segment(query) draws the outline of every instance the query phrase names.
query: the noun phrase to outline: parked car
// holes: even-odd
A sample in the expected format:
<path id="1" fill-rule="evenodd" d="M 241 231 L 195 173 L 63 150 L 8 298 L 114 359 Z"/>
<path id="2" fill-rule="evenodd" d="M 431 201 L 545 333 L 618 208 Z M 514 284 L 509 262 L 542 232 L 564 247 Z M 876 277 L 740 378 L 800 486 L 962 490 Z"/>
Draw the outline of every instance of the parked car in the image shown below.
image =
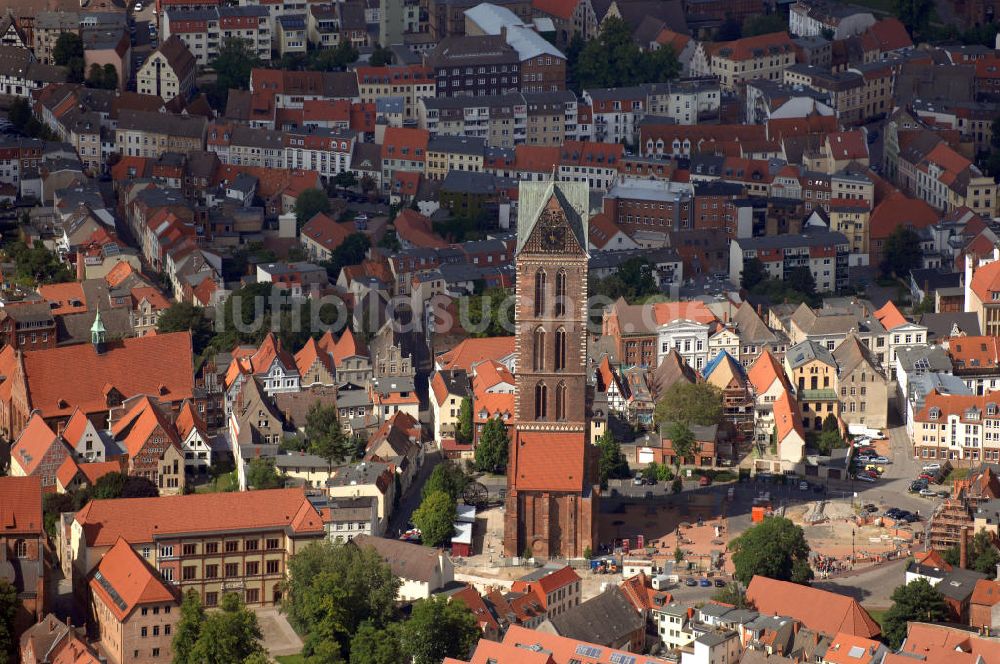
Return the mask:
<path id="1" fill-rule="evenodd" d="M 871 457 L 868 455 L 863 454 L 857 456 L 856 459 L 859 463 L 866 463 L 870 461 Z"/>
<path id="2" fill-rule="evenodd" d="M 712 583 L 709 579 L 705 578 L 701 578 L 698 584 L 702 587 L 711 587 Z"/>
<path id="3" fill-rule="evenodd" d="M 134 7 L 134 12 L 137 13 L 141 12 L 143 10 L 143 6 L 142 3 L 136 3 Z"/>
<path id="4" fill-rule="evenodd" d="M 688 577 L 690 578 L 686 578 L 684 582 L 686 586 L 691 587 L 697 586 L 698 582 L 694 578 Z"/>
<path id="5" fill-rule="evenodd" d="M 937 492 L 927 488 L 919 490 L 919 495 L 927 497 L 937 497 Z"/>
<path id="6" fill-rule="evenodd" d="M 872 440 L 866 437 L 861 437 L 854 442 L 853 445 L 856 448 L 861 448 L 869 446 Z"/>
<path id="7" fill-rule="evenodd" d="M 707 486 L 711 484 L 711 479 L 708 475 L 704 475 L 700 478 L 699 482 L 699 486 Z"/>
<path id="8" fill-rule="evenodd" d="M 879 455 L 871 458 L 872 463 L 887 464 L 892 463 L 889 459 L 883 456 Z"/>
<path id="9" fill-rule="evenodd" d="M 890 518 L 897 519 L 903 514 L 907 512 L 898 508 L 888 508 L 884 513 L 885 516 Z"/>
<path id="10" fill-rule="evenodd" d="M 644 484 L 644 480 L 641 474 L 637 474 L 634 478 L 633 481 L 633 485 L 636 486 L 641 486 Z"/>
<path id="11" fill-rule="evenodd" d="M 804 480 L 799 483 L 799 490 L 802 491 L 808 491 L 810 488 L 808 481 L 804 481 Z"/>
<path id="12" fill-rule="evenodd" d="M 877 480 L 869 475 L 863 474 L 858 475 L 856 479 L 860 481 L 868 483 L 873 483 Z"/>
<path id="13" fill-rule="evenodd" d="M 863 506 L 862 511 L 869 513 L 874 513 L 878 511 L 878 509 L 876 505 L 870 503 Z"/>
<path id="14" fill-rule="evenodd" d="M 941 468 L 941 464 L 937 463 L 929 463 L 923 465 L 922 468 L 923 471 L 939 471 Z"/>
<path id="15" fill-rule="evenodd" d="M 714 586 L 718 588 L 721 588 L 726 586 L 727 585 L 725 580 L 720 578 L 716 578 L 714 581 Z"/>
<path id="16" fill-rule="evenodd" d="M 908 523 L 912 523 L 920 520 L 918 514 L 907 512 L 899 518 Z"/>

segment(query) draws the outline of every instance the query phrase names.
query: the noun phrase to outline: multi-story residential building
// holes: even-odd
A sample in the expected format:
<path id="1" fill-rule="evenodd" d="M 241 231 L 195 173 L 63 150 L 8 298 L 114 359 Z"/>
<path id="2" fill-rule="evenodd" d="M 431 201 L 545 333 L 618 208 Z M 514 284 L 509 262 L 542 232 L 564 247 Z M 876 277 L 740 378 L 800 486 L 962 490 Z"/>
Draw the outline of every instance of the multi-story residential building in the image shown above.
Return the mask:
<path id="1" fill-rule="evenodd" d="M 426 6 L 426 10 L 429 15 L 429 34 L 433 43 L 438 43 L 450 36 L 461 36 L 466 34 L 466 10 L 481 4 L 475 0 L 431 0 Z M 506 8 L 513 12 L 521 22 L 528 24 L 532 23 L 533 15 L 532 1 L 526 0 L 498 0 L 490 4 Z"/>
<path id="2" fill-rule="evenodd" d="M 523 94 L 526 110 L 526 144 L 531 145 L 543 145 L 550 146 L 561 145 L 567 141 L 578 140 L 577 117 L 578 102 L 574 92 L 566 90 L 545 92 L 527 92 Z"/>
<path id="3" fill-rule="evenodd" d="M 261 60 L 271 60 L 272 30 L 268 8 L 260 6 L 220 6 L 210 8 L 186 11 L 170 9 L 165 10 L 162 19 L 164 40 L 175 34 L 183 40 L 200 67 L 208 66 L 217 56 L 220 48 L 227 39 L 236 38 L 247 40 L 251 48 Z"/>
<path id="4" fill-rule="evenodd" d="M 867 117 L 865 113 L 867 88 L 864 77 L 859 73 L 851 71 L 832 72 L 827 68 L 805 64 L 794 64 L 784 69 L 783 83 L 793 86 L 799 85 L 806 86 L 828 96 L 832 108 L 842 124 L 856 124 L 861 122 Z"/>
<path id="5" fill-rule="evenodd" d="M 124 156 L 147 157 L 157 158 L 168 152 L 186 153 L 204 149 L 207 121 L 203 116 L 162 113 L 134 110 L 123 110 L 119 115 L 117 127 L 114 134 L 117 151 Z"/>
<path id="6" fill-rule="evenodd" d="M 943 341 L 942 347 L 947 351 L 951 361 L 953 375 L 962 379 L 973 394 L 982 395 L 1000 388 L 1000 337 L 992 336 L 961 336 Z"/>
<path id="7" fill-rule="evenodd" d="M 284 132 L 282 138 L 284 145 L 284 168 L 295 170 L 308 170 L 318 172 L 325 182 L 338 175 L 349 170 L 356 136 L 353 132 L 339 131 L 323 128 L 300 128 Z"/>
<path id="8" fill-rule="evenodd" d="M 696 76 L 719 76 L 722 88 L 728 91 L 736 91 L 744 82 L 757 78 L 762 78 L 775 81 L 781 81 L 785 69 L 795 63 L 796 56 L 793 43 L 786 31 L 744 38 L 728 42 L 700 42 L 692 57 L 690 68 L 692 74 Z"/>
<path id="9" fill-rule="evenodd" d="M 323 520 L 300 488 L 133 499 L 124 503 L 107 500 L 94 500 L 76 514 L 70 529 L 74 583 L 86 583 L 92 572 L 121 538 L 181 594 L 191 589 L 198 593 L 204 606 L 217 607 L 223 594 L 237 591 L 249 606 L 272 606 L 280 601 L 289 558 L 307 545 L 326 536 Z M 198 519 L 189 519 L 192 514 L 200 515 Z"/>
<path id="10" fill-rule="evenodd" d="M 830 32 L 834 39 L 844 39 L 861 34 L 877 22 L 873 14 L 860 8 L 848 7 L 823 0 L 799 0 L 792 5 L 789 12 L 789 32 L 801 36 L 815 36 Z"/>
<path id="11" fill-rule="evenodd" d="M 36 413 L 31 416 L 24 429 L 16 439 L 11 447 L 10 458 L 10 474 L 15 477 L 39 477 L 42 490 L 47 493 L 54 493 L 56 489 L 56 476 L 59 468 L 67 458 L 71 457 L 72 453 L 61 437 L 54 432 L 40 415 Z"/>
<path id="12" fill-rule="evenodd" d="M 136 552 L 124 537 L 120 537 L 101 559 L 89 584 L 91 613 L 94 617 L 102 651 L 112 664 L 164 662 L 171 660 L 173 634 L 180 619 L 180 598 L 172 584 L 164 580 L 154 568 Z"/>
<path id="13" fill-rule="evenodd" d="M 745 261 L 757 258 L 762 262 L 769 275 L 779 279 L 790 279 L 795 268 L 808 267 L 820 292 L 835 292 L 846 285 L 848 276 L 849 241 L 843 234 L 822 229 L 808 228 L 800 235 L 792 236 L 788 235 L 771 237 L 737 238 L 732 242 L 730 249 L 730 279 L 735 283 L 739 283 Z"/>
<path id="14" fill-rule="evenodd" d="M 482 172 L 486 148 L 486 141 L 481 138 L 471 138 L 448 136 L 429 137 L 428 143 L 425 174 L 429 179 L 438 180 L 443 180 L 450 171 Z"/>
<path id="15" fill-rule="evenodd" d="M 670 231 L 693 228 L 691 211 L 692 201 L 692 186 L 688 183 L 662 182 L 634 179 L 624 179 L 609 190 L 604 199 L 604 210 L 621 229 L 629 233 L 642 230 Z"/>
<path id="16" fill-rule="evenodd" d="M 884 428 L 888 422 L 889 380 L 882 366 L 878 363 L 871 350 L 856 336 L 852 334 L 832 352 L 837 364 L 840 406 L 840 417 L 846 424 L 863 424 L 869 427 Z"/>
<path id="17" fill-rule="evenodd" d="M 583 100 L 591 109 L 594 126 L 594 140 L 618 143 L 624 142 L 635 143 L 638 132 L 638 123 L 646 113 L 647 91 L 643 86 L 629 87 L 583 90 Z"/>
<path id="18" fill-rule="evenodd" d="M 425 173 L 429 136 L 426 130 L 411 128 L 399 128 L 391 127 L 386 129 L 382 150 L 383 189 L 388 191 L 393 174 L 399 171 L 408 172 Z"/>
<path id="19" fill-rule="evenodd" d="M 984 265 L 977 265 L 974 256 L 968 255 L 965 259 L 965 310 L 976 314 L 978 319 L 980 331 L 984 334 L 990 336 L 1000 336 L 1000 261 L 994 260 Z"/>
<path id="20" fill-rule="evenodd" d="M 644 111 L 650 115 L 670 118 L 681 125 L 692 125 L 710 121 L 719 117 L 721 98 L 720 82 L 712 77 L 683 79 L 662 84 L 652 84 L 644 86 L 648 95 Z"/>
<path id="21" fill-rule="evenodd" d="M 517 93 L 469 98 L 428 97 L 421 100 L 418 109 L 418 127 L 428 130 L 431 136 L 461 136 L 486 139 L 490 148 L 510 148 L 521 144 L 552 146 L 579 139 L 577 98 L 570 90 L 547 93 Z"/>
<path id="22" fill-rule="evenodd" d="M 837 363 L 832 353 L 824 345 L 814 341 L 806 341 L 790 347 L 785 355 L 784 366 L 799 406 L 801 419 L 804 429 L 818 431 L 822 430 L 824 420 L 830 416 L 838 417 L 840 412 L 840 403 L 838 399 L 838 386 Z"/>
<path id="23" fill-rule="evenodd" d="M 277 40 L 279 54 L 283 56 L 287 54 L 305 54 L 308 45 L 306 19 L 305 15 L 291 14 L 277 17 L 275 36 Z"/>
<path id="24" fill-rule="evenodd" d="M 186 99 L 194 85 L 197 68 L 196 60 L 180 37 L 174 35 L 167 39 L 150 55 L 139 69 L 136 79 L 139 94 L 160 96 L 166 103 L 178 96 Z"/>
<path id="25" fill-rule="evenodd" d="M 520 88 L 520 60 L 516 51 L 501 36 L 484 35 L 480 36 L 453 36 L 442 40 L 426 59 L 426 63 L 433 71 L 436 83 L 436 96 L 441 97 L 454 97 L 499 95 L 518 92 Z"/>
<path id="26" fill-rule="evenodd" d="M 983 395 L 963 395 L 943 394 L 933 391 L 924 397 L 923 406 L 914 413 L 912 438 L 914 446 L 914 455 L 923 460 L 931 459 L 977 461 L 995 463 L 1000 461 L 1000 415 L 998 409 L 1000 394 L 991 391 Z"/>
<path id="27" fill-rule="evenodd" d="M 403 98 L 404 120 L 416 120 L 418 104 L 421 99 L 435 97 L 437 88 L 433 69 L 422 65 L 401 65 L 384 67 L 360 67 L 356 68 L 358 95 L 361 102 L 374 104 L 379 98 L 398 97 Z"/>
<path id="28" fill-rule="evenodd" d="M 127 18 L 123 12 L 88 11 L 39 11 L 33 19 L 33 40 L 32 47 L 35 57 L 40 63 L 49 65 L 55 64 L 53 54 L 59 35 L 66 32 L 82 35 L 83 31 L 106 30 L 116 31 L 119 37 L 124 33 L 127 23 Z"/>
<path id="29" fill-rule="evenodd" d="M 586 182 L 592 191 L 605 191 L 612 187 L 618 178 L 620 165 L 625 150 L 622 144 L 587 141 L 565 141 L 560 149 L 557 176 L 558 180 L 564 182 Z"/>
<path id="30" fill-rule="evenodd" d="M 4 526 L 0 531 L 0 556 L 10 575 L 9 580 L 17 593 L 17 603 L 13 624 L 14 634 L 19 634 L 44 616 L 46 599 L 45 591 L 46 567 L 45 561 L 47 540 L 42 513 L 42 485 L 39 477 L 0 477 L 0 502 L 4 507 L 6 516 Z"/>

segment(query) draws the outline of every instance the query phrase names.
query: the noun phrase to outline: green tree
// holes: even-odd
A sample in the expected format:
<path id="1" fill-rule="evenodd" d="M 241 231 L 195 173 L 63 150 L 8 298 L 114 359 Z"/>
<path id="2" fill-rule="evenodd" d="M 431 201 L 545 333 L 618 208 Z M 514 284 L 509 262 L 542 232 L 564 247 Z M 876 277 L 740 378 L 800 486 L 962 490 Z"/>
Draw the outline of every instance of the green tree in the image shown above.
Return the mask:
<path id="1" fill-rule="evenodd" d="M 1000 553 L 986 530 L 981 530 L 972 537 L 969 544 L 968 557 L 968 567 L 976 571 L 985 574 L 990 578 L 996 578 L 996 566 L 1000 559 Z M 956 566 L 960 565 L 960 550 L 958 546 L 953 546 L 943 551 L 943 558 L 951 565 Z"/>
<path id="2" fill-rule="evenodd" d="M 919 578 L 907 584 L 897 587 L 891 597 L 893 605 L 885 615 L 882 624 L 882 637 L 891 649 L 898 649 L 906 637 L 908 622 L 913 621 L 931 623 L 942 622 L 948 619 L 949 612 L 943 595 L 924 578 Z"/>
<path id="3" fill-rule="evenodd" d="M 0 664 L 6 664 L 16 661 L 17 642 L 14 632 L 14 620 L 20 603 L 17 596 L 17 590 L 8 580 L 0 578 Z"/>
<path id="4" fill-rule="evenodd" d="M 361 625 L 368 620 L 375 629 L 382 629 L 395 618 L 395 603 L 400 581 L 374 548 L 323 541 L 309 545 L 295 554 L 289 562 L 286 592 L 281 605 L 294 627 L 301 633 L 306 634 L 304 652 L 308 657 L 324 642 L 338 644 L 343 655 L 348 654 L 352 639 Z"/>
<path id="5" fill-rule="evenodd" d="M 315 215 L 319 213 L 327 214 L 330 210 L 330 205 L 329 198 L 325 192 L 319 189 L 311 188 L 301 192 L 295 202 L 295 211 L 297 223 L 300 228 Z"/>
<path id="6" fill-rule="evenodd" d="M 326 71 L 343 70 L 349 65 L 357 61 L 359 57 L 359 52 L 350 41 L 341 41 L 334 49 L 321 49 L 313 52 L 310 58 L 309 69 L 320 71 Z"/>
<path id="7" fill-rule="evenodd" d="M 440 491 L 445 493 L 456 501 L 461 497 L 466 486 L 469 482 L 469 478 L 457 464 L 450 460 L 446 460 L 434 467 L 422 490 L 422 497 L 427 498 L 430 494 Z"/>
<path id="8" fill-rule="evenodd" d="M 476 620 L 471 611 L 461 602 L 452 602 L 440 595 L 427 599 L 421 599 L 414 603 L 410 619 L 402 625 L 402 649 L 414 664 L 438 664 L 446 657 L 466 659 L 481 636 Z"/>
<path id="9" fill-rule="evenodd" d="M 457 515 L 456 506 L 456 500 L 443 491 L 436 491 L 424 497 L 420 505 L 412 514 L 412 520 L 415 526 L 420 529 L 422 541 L 425 546 L 438 547 L 449 543 L 454 533 L 454 523 Z"/>
<path id="10" fill-rule="evenodd" d="M 571 43 L 568 52 L 569 78 L 578 89 L 626 86 L 667 81 L 677 76 L 681 70 L 673 49 L 663 49 L 647 52 L 642 52 L 632 37 L 631 30 L 627 23 L 619 18 L 612 18 L 603 22 L 599 36 L 581 45 L 577 42 Z"/>
<path id="11" fill-rule="evenodd" d="M 309 452 L 326 460 L 331 470 L 335 461 L 345 461 L 351 459 L 354 454 L 354 446 L 352 442 L 343 430 L 335 406 L 325 406 L 319 402 L 315 402 L 307 413 L 305 431 L 309 444 Z"/>
<path id="12" fill-rule="evenodd" d="M 369 622 L 365 622 L 360 627 L 351 642 L 350 651 L 350 664 L 397 664 L 406 660 L 401 643 L 401 623 L 392 623 L 381 629 L 377 628 Z"/>
<path id="13" fill-rule="evenodd" d="M 32 287 L 42 284 L 63 283 L 73 280 L 73 275 L 65 264 L 61 262 L 56 254 L 46 248 L 41 241 L 35 241 L 33 245 L 29 246 L 23 241 L 18 240 L 8 244 L 4 248 L 4 252 L 15 266 L 15 279 L 20 284 Z"/>
<path id="14" fill-rule="evenodd" d="M 683 483 L 681 477 L 677 475 L 674 479 L 671 485 L 671 490 L 673 494 L 678 494 L 682 492 L 683 488 Z"/>
<path id="15" fill-rule="evenodd" d="M 801 527 L 782 517 L 770 517 L 749 529 L 729 543 L 735 570 L 734 577 L 746 587 L 754 576 L 759 575 L 774 579 L 804 584 L 812 578 L 813 573 L 809 565 L 809 555 L 810 549 Z"/>
<path id="16" fill-rule="evenodd" d="M 620 445 L 608 427 L 598 440 L 597 445 L 599 453 L 598 464 L 598 476 L 601 487 L 606 489 L 609 479 L 619 479 L 628 477 L 630 473 L 629 465 L 621 449 Z"/>
<path id="17" fill-rule="evenodd" d="M 70 32 L 62 32 L 57 39 L 53 49 L 53 60 L 55 65 L 68 67 L 67 80 L 72 83 L 83 82 L 85 65 L 83 41 L 78 34 Z"/>
<path id="18" fill-rule="evenodd" d="M 228 593 L 221 600 L 221 610 L 206 615 L 201 625 L 198 637 L 191 649 L 189 660 L 201 664 L 231 664 L 242 662 L 254 654 L 262 651 L 261 640 L 262 636 L 255 613 L 246 608 L 239 596 L 234 593 Z"/>
<path id="19" fill-rule="evenodd" d="M 117 69 L 113 64 L 109 63 L 104 65 L 103 70 L 103 87 L 106 89 L 113 90 L 118 88 L 119 80 Z"/>
<path id="20" fill-rule="evenodd" d="M 681 422 L 672 422 L 667 429 L 667 433 L 674 451 L 674 464 L 678 474 L 681 465 L 688 459 L 691 458 L 696 450 L 696 442 L 695 437 L 690 428 L 685 424 Z"/>
<path id="21" fill-rule="evenodd" d="M 380 239 L 377 246 L 384 248 L 393 253 L 399 252 L 402 247 L 397 233 L 394 228 L 387 228 Z"/>
<path id="22" fill-rule="evenodd" d="M 126 474 L 119 472 L 111 472 L 99 478 L 94 484 L 92 488 L 92 495 L 94 499 L 116 499 L 121 497 L 128 477 Z"/>
<path id="23" fill-rule="evenodd" d="M 749 37 L 780 32 L 784 32 L 788 27 L 786 18 L 780 14 L 762 14 L 751 16 L 744 20 L 741 32 L 743 37 Z"/>
<path id="24" fill-rule="evenodd" d="M 739 21 L 733 18 L 727 18 L 719 27 L 716 32 L 714 41 L 721 42 L 732 41 L 741 38 L 742 34 L 742 27 Z"/>
<path id="25" fill-rule="evenodd" d="M 593 294 L 603 296 L 611 300 L 622 298 L 631 303 L 635 301 L 660 292 L 655 280 L 653 266 L 647 259 L 640 257 L 634 257 L 627 260 L 620 265 L 616 272 L 602 279 L 594 278 L 590 280 L 589 289 Z"/>
<path id="26" fill-rule="evenodd" d="M 248 90 L 252 70 L 262 64 L 253 45 L 249 40 L 238 38 L 225 38 L 216 57 L 210 65 L 217 75 L 215 86 L 209 97 L 216 108 L 224 108 L 228 97 L 228 93 L 230 89 Z"/>
<path id="27" fill-rule="evenodd" d="M 899 278 L 907 278 L 911 270 L 919 268 L 922 263 L 923 254 L 919 235 L 909 227 L 900 225 L 895 228 L 887 239 L 885 245 L 885 258 L 881 266 L 882 273 L 886 276 L 893 276 Z"/>
<path id="28" fill-rule="evenodd" d="M 356 232 L 348 236 L 333 252 L 329 261 L 321 263 L 332 280 L 337 280 L 343 267 L 360 264 L 365 259 L 367 252 L 371 246 L 370 240 L 364 233 Z"/>
<path id="29" fill-rule="evenodd" d="M 787 281 L 789 287 L 802 294 L 809 299 L 815 299 L 817 294 L 815 279 L 810 268 L 806 266 L 799 266 L 789 271 Z"/>
<path id="30" fill-rule="evenodd" d="M 510 334 L 506 326 L 507 322 L 512 320 L 513 315 L 509 305 L 511 301 L 508 290 L 501 288 L 491 288 L 478 295 L 473 295 L 460 298 L 458 308 L 460 319 L 466 311 L 472 337 L 481 338 L 503 336 Z"/>
<path id="31" fill-rule="evenodd" d="M 84 48 L 82 39 L 79 34 L 71 32 L 62 32 L 58 37 L 54 46 L 52 54 L 54 64 L 60 66 L 66 66 L 73 58 L 84 58 Z"/>
<path id="32" fill-rule="evenodd" d="M 357 185 L 358 181 L 356 175 L 351 171 L 343 171 L 334 176 L 332 181 L 335 187 L 339 187 L 346 190 Z"/>
<path id="33" fill-rule="evenodd" d="M 768 278 L 765 266 L 759 258 L 755 257 L 751 259 L 744 261 L 743 270 L 741 276 L 741 286 L 748 290 L 752 290 Z"/>
<path id="34" fill-rule="evenodd" d="M 132 498 L 155 497 L 159 497 L 159 491 L 155 484 L 146 477 L 138 476 L 128 476 L 122 488 L 121 498 Z"/>
<path id="35" fill-rule="evenodd" d="M 250 459 L 246 473 L 246 480 L 250 489 L 267 489 L 282 488 L 284 485 L 284 479 L 281 474 L 277 471 L 274 459 L 270 458 L 258 458 Z"/>
<path id="36" fill-rule="evenodd" d="M 203 309 L 188 302 L 175 302 L 160 313 L 157 323 L 157 332 L 164 333 L 190 331 L 192 335 L 192 345 L 195 355 L 201 355 L 208 346 L 214 334 L 212 323 L 207 318 Z"/>
<path id="37" fill-rule="evenodd" d="M 460 405 L 458 420 L 456 427 L 456 442 L 463 444 L 467 444 L 471 442 L 472 438 L 473 416 L 472 402 L 470 398 L 464 397 Z"/>
<path id="38" fill-rule="evenodd" d="M 8 113 L 8 119 L 15 128 L 22 131 L 26 125 L 32 118 L 32 111 L 30 102 L 26 99 L 21 97 L 17 97 L 11 102 Z"/>
<path id="39" fill-rule="evenodd" d="M 893 0 L 893 11 L 912 36 L 925 34 L 929 26 L 931 16 L 934 10 L 933 0 Z"/>
<path id="40" fill-rule="evenodd" d="M 723 412 L 722 392 L 716 387 L 707 383 L 690 384 L 682 380 L 673 385 L 665 392 L 663 397 L 655 406 L 654 419 L 657 424 L 670 423 L 681 423 L 689 426 L 694 425 L 708 426 L 721 422 Z"/>
<path id="41" fill-rule="evenodd" d="M 393 64 L 394 59 L 394 55 L 391 49 L 383 47 L 380 44 L 376 44 L 370 57 L 369 64 L 376 67 L 389 65 Z"/>
<path id="42" fill-rule="evenodd" d="M 174 664 L 199 664 L 190 657 L 201 634 L 201 627 L 205 619 L 205 615 L 198 592 L 192 589 L 185 593 L 180 609 L 180 616 L 172 642 L 172 646 L 174 654 Z"/>
<path id="43" fill-rule="evenodd" d="M 475 449 L 475 462 L 478 470 L 491 473 L 496 472 L 507 464 L 510 441 L 506 425 L 499 417 L 489 418 L 484 426 Z"/>

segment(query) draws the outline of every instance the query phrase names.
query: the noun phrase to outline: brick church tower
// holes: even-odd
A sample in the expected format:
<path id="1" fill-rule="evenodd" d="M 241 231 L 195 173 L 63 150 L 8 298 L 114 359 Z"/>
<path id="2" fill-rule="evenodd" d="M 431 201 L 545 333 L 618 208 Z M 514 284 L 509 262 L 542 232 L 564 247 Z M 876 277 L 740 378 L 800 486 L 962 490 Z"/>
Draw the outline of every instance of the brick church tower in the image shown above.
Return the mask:
<path id="1" fill-rule="evenodd" d="M 592 453 L 588 440 L 587 393 L 587 255 L 589 192 L 586 183 L 521 182 L 519 192 L 518 238 L 515 257 L 516 275 L 515 345 L 517 356 L 515 412 L 517 421 L 512 437 L 508 468 L 508 489 L 505 519 L 504 548 L 506 555 L 515 556 L 528 550 L 537 557 L 582 557 L 585 548 L 594 548 L 595 517 Z"/>

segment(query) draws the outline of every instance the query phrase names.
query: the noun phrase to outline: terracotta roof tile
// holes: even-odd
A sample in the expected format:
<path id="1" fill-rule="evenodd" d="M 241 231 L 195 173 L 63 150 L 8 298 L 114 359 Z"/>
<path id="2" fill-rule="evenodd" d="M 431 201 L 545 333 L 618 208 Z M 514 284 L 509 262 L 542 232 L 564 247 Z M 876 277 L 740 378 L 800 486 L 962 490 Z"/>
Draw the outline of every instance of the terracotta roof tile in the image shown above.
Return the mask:
<path id="1" fill-rule="evenodd" d="M 427 248 L 443 248 L 449 245 L 444 240 L 433 232 L 431 220 L 427 217 L 414 210 L 407 208 L 400 212 L 392 222 L 399 238 L 416 247 Z"/>
<path id="2" fill-rule="evenodd" d="M 909 322 L 890 299 L 884 306 L 875 312 L 875 316 L 887 331 L 891 330 L 902 325 L 908 324 Z"/>
<path id="3" fill-rule="evenodd" d="M 43 530 L 41 477 L 31 477 L 0 477 L 0 534 L 7 536 L 17 534 L 40 534 Z"/>
<path id="4" fill-rule="evenodd" d="M 512 480 L 516 489 L 530 491 L 580 491 L 584 481 L 585 448 L 587 444 L 583 433 L 565 433 L 524 431 L 516 433 L 518 449 L 518 457 L 516 466 L 518 475 Z"/>
<path id="5" fill-rule="evenodd" d="M 764 350 L 755 361 L 748 373 L 748 377 L 756 393 L 760 394 L 768 390 L 775 380 L 779 380 L 784 386 L 786 390 L 790 389 L 787 377 L 780 363 L 769 350 Z"/>
<path id="6" fill-rule="evenodd" d="M 364 344 L 356 338 L 352 330 L 348 327 L 344 331 L 333 347 L 332 354 L 335 366 L 339 367 L 346 358 L 359 356 L 368 357 L 368 350 Z"/>
<path id="7" fill-rule="evenodd" d="M 40 466 L 45 456 L 54 445 L 64 445 L 61 439 L 46 423 L 41 414 L 35 412 L 21 432 L 11 449 L 11 459 L 19 465 L 25 475 L 32 475 Z"/>
<path id="8" fill-rule="evenodd" d="M 316 242 L 331 252 L 341 245 L 352 232 L 347 224 L 338 223 L 324 213 L 318 213 L 305 223 L 301 232 L 303 237 L 307 237 Z"/>
<path id="9" fill-rule="evenodd" d="M 155 536 L 266 528 L 290 528 L 295 534 L 322 534 L 324 527 L 319 514 L 310 506 L 302 488 L 207 494 L 198 494 L 110 500 L 93 500 L 77 513 L 75 519 L 82 527 L 88 546 L 111 546 L 121 536 L 134 545 L 152 542 Z M 191 514 L 199 514 L 197 521 L 190 518 Z"/>
<path id="10" fill-rule="evenodd" d="M 24 353 L 24 367 L 32 405 L 48 418 L 69 415 L 78 407 L 86 413 L 104 412 L 108 409 L 107 388 L 112 387 L 127 398 L 141 394 L 156 395 L 164 400 L 177 401 L 192 397 L 194 387 L 191 336 L 189 332 L 178 332 L 126 339 L 109 343 L 103 353 L 98 354 L 92 344 L 81 344 Z"/>
<path id="11" fill-rule="evenodd" d="M 869 224 L 871 239 L 887 238 L 898 226 L 902 225 L 914 229 L 921 229 L 933 225 L 940 219 L 940 215 L 922 200 L 908 197 L 900 192 L 895 192 L 876 206 L 872 211 Z"/>
<path id="12" fill-rule="evenodd" d="M 971 289 L 979 298 L 981 302 L 985 303 L 993 301 L 991 293 L 1000 292 L 1000 261 L 995 261 L 977 269 L 974 274 L 971 283 Z"/>
<path id="13" fill-rule="evenodd" d="M 763 614 L 787 616 L 798 620 L 808 628 L 829 634 L 841 633 L 875 639 L 880 633 L 880 627 L 856 600 L 848 596 L 794 583 L 776 580 L 760 576 L 754 576 L 747 588 L 746 595 L 747 601 Z"/>
<path id="14" fill-rule="evenodd" d="M 438 356 L 438 363 L 445 369 L 460 368 L 471 374 L 476 364 L 490 359 L 500 361 L 512 355 L 515 350 L 515 336 L 503 337 L 467 338 L 450 350 Z"/>
<path id="15" fill-rule="evenodd" d="M 91 590 L 114 615 L 119 622 L 124 621 L 138 607 L 145 604 L 179 603 L 176 595 L 153 568 L 135 552 L 125 539 L 120 538 L 103 556 L 90 583 Z"/>

